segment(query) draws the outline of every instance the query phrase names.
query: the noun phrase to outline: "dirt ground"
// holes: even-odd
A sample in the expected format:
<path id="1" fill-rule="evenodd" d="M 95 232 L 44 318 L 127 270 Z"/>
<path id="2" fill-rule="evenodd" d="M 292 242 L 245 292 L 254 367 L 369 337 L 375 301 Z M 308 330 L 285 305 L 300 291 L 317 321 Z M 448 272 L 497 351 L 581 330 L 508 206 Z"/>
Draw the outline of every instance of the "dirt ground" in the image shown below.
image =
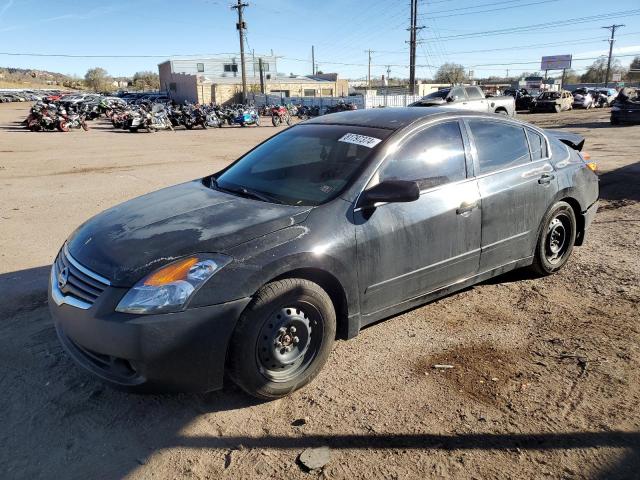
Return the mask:
<path id="1" fill-rule="evenodd" d="M 599 479 L 640 478 L 640 287 L 640 126 L 610 127 L 606 110 L 519 116 L 544 127 L 566 128 L 586 136 L 586 148 L 600 167 L 602 204 L 584 247 L 577 248 L 567 267 L 555 276 L 538 280 L 516 271 L 365 329 L 354 340 L 339 342 L 322 374 L 309 386 L 285 399 L 262 403 L 251 400 L 229 384 L 224 391 L 201 395 L 136 396 L 109 389 L 71 362 L 58 343 L 46 305 L 46 285 L 50 263 L 65 238 L 85 219 L 118 202 L 153 190 L 213 172 L 277 130 L 272 127 L 129 134 L 97 120 L 89 132 L 31 134 L 17 124 L 27 115 L 25 104 L 1 104 L 0 109 L 0 327 L 0 478 L 110 479 L 115 478 L 173 479 L 313 478 L 382 479 L 426 478 Z M 307 447 L 330 446 L 332 458 L 322 471 L 304 472 L 296 459 Z M 452 370 L 433 369 L 435 363 L 453 364 Z"/>

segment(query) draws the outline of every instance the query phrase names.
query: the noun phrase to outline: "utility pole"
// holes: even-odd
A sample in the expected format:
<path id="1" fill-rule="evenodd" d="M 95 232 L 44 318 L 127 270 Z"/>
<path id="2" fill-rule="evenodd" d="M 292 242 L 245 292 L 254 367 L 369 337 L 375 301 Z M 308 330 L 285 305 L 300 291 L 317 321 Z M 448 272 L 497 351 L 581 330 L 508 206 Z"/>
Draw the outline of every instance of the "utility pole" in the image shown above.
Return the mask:
<path id="1" fill-rule="evenodd" d="M 415 94 L 415 78 L 416 56 L 417 30 L 424 28 L 424 26 L 418 27 L 417 24 L 417 16 L 418 0 L 410 0 L 411 4 L 411 11 L 410 26 L 408 29 L 410 32 L 410 39 L 408 43 L 410 44 L 410 73 L 409 77 L 410 87 L 410 94 Z"/>
<path id="2" fill-rule="evenodd" d="M 243 3 L 242 0 L 237 0 L 237 4 L 230 7 L 233 9 L 237 9 L 238 15 L 238 21 L 236 25 L 239 34 L 240 48 L 241 66 L 242 88 L 242 104 L 246 103 L 247 97 L 246 70 L 245 72 L 244 42 L 244 39 L 246 27 L 246 24 L 243 20 L 243 8 L 244 8 L 250 5 L 247 3 Z"/>
<path id="3" fill-rule="evenodd" d="M 312 59 L 312 75 L 314 75 L 315 77 L 316 72 L 315 59 L 315 55 L 314 46 L 312 45 L 311 53 Z"/>
<path id="4" fill-rule="evenodd" d="M 610 45 L 608 58 L 606 74 L 605 81 L 605 88 L 607 88 L 609 83 L 610 67 L 611 69 L 612 52 L 614 41 L 615 33 L 617 28 L 624 27 L 624 24 L 614 24 L 610 26 L 601 27 L 611 31 L 611 36 L 609 40 Z"/>
<path id="5" fill-rule="evenodd" d="M 370 90 L 371 86 L 371 54 L 374 53 L 371 49 L 367 49 L 369 50 L 365 50 L 365 53 L 368 53 L 368 67 L 367 86 Z"/>
<path id="6" fill-rule="evenodd" d="M 266 93 L 265 88 L 264 80 L 263 61 L 261 56 L 258 61 L 259 65 L 259 71 L 260 85 L 261 93 L 264 94 Z"/>

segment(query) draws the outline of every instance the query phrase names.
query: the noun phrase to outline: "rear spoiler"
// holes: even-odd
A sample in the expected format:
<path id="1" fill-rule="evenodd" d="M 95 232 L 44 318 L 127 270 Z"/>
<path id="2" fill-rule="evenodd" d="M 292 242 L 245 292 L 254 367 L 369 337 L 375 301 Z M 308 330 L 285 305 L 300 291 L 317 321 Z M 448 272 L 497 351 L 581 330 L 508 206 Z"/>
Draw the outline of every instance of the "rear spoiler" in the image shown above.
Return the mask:
<path id="1" fill-rule="evenodd" d="M 566 145 L 577 151 L 581 151 L 583 147 L 585 142 L 585 138 L 580 135 L 568 132 L 557 130 L 544 130 L 547 134 L 557 139 Z"/>

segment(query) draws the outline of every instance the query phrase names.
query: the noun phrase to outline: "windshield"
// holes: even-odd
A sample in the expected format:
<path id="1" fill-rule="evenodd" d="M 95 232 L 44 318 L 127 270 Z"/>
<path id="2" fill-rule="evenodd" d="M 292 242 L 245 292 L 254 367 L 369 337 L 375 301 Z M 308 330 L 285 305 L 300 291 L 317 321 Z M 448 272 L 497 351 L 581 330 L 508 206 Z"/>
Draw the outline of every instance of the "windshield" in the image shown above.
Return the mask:
<path id="1" fill-rule="evenodd" d="M 539 98 L 542 100 L 552 100 L 560 98 L 560 93 L 556 92 L 543 92 L 540 96 Z"/>
<path id="2" fill-rule="evenodd" d="M 446 98 L 450 91 L 450 89 L 442 89 L 444 90 L 439 90 L 435 92 L 433 92 L 422 98 L 422 100 L 431 99 L 435 99 Z"/>
<path id="3" fill-rule="evenodd" d="M 270 139 L 250 152 L 216 178 L 213 183 L 218 189 L 263 200 L 294 205 L 318 205 L 336 197 L 362 169 L 373 152 L 379 148 L 379 144 L 391 134 L 391 130 L 340 125 L 316 125 L 310 124 L 293 127 Z"/>

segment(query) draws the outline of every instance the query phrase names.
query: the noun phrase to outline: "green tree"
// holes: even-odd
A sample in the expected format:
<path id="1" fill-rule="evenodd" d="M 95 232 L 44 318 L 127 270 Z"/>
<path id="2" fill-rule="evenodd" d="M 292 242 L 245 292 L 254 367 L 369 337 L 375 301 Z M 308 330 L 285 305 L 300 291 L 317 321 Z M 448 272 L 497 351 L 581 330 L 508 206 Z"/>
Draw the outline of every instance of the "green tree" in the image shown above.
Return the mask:
<path id="1" fill-rule="evenodd" d="M 88 70 L 85 75 L 85 82 L 87 86 L 95 91 L 100 91 L 106 89 L 110 80 L 110 78 L 106 70 L 100 67 L 96 67 Z"/>
<path id="2" fill-rule="evenodd" d="M 468 78 L 464 66 L 459 64 L 451 63 L 444 63 L 440 67 L 436 73 L 435 78 L 435 83 L 444 83 L 453 84 L 464 83 Z"/>
<path id="3" fill-rule="evenodd" d="M 135 73 L 133 77 L 133 85 L 139 89 L 145 90 L 150 89 L 157 90 L 160 88 L 160 84 L 159 75 L 151 71 L 141 71 Z"/>

